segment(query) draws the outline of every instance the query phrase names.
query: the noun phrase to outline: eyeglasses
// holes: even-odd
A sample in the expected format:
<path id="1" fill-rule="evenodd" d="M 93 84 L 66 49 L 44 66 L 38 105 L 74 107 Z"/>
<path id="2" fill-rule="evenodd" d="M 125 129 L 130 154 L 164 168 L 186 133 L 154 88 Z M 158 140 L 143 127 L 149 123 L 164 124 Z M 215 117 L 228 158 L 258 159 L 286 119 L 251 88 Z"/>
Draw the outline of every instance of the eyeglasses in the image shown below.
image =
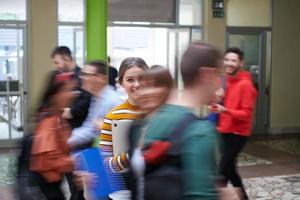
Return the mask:
<path id="1" fill-rule="evenodd" d="M 92 73 L 80 72 L 79 76 L 84 77 L 88 77 L 97 76 L 97 74 Z"/>

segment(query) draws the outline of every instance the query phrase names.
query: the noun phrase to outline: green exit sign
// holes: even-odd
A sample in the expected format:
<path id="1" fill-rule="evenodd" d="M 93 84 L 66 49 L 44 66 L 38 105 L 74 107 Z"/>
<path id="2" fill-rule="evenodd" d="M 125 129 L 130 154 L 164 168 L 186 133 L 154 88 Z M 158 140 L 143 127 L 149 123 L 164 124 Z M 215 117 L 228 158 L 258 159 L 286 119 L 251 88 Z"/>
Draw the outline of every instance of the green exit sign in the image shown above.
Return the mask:
<path id="1" fill-rule="evenodd" d="M 212 16 L 215 18 L 223 18 L 224 16 L 224 0 L 213 0 L 212 3 Z"/>

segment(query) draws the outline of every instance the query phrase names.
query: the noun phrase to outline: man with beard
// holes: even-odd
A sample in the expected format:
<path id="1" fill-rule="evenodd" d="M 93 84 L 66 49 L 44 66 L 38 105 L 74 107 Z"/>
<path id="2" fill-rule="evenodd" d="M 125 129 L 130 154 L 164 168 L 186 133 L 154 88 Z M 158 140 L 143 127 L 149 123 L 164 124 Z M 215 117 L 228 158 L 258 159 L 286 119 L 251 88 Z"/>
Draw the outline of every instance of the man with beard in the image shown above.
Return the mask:
<path id="1" fill-rule="evenodd" d="M 220 173 L 224 179 L 223 186 L 227 186 L 229 180 L 235 188 L 236 186 L 242 190 L 240 195 L 241 199 L 249 199 L 243 186 L 241 178 L 237 172 L 236 167 L 236 160 L 239 154 L 242 150 L 248 139 L 251 134 L 253 115 L 257 93 L 257 92 L 252 82 L 251 75 L 249 72 L 242 70 L 244 63 L 244 55 L 243 51 L 236 47 L 231 47 L 226 50 L 223 62 L 226 76 L 226 90 L 224 100 L 224 105 L 216 104 L 212 110 L 220 114 L 217 129 L 221 134 L 223 144 L 222 149 L 222 155 L 220 163 Z"/>
<path id="2" fill-rule="evenodd" d="M 71 52 L 69 48 L 65 46 L 57 46 L 53 51 L 51 55 L 52 61 L 56 69 L 51 75 L 49 85 L 53 83 L 54 78 L 57 74 L 66 73 L 74 73 L 74 78 L 78 84 L 78 88 L 74 88 L 78 91 L 79 96 L 75 100 L 73 104 L 70 108 L 65 108 L 62 116 L 67 119 L 70 124 L 72 129 L 80 127 L 83 122 L 87 116 L 91 98 L 91 94 L 85 90 L 81 88 L 81 80 L 79 76 L 81 68 L 77 66 L 72 57 Z"/>

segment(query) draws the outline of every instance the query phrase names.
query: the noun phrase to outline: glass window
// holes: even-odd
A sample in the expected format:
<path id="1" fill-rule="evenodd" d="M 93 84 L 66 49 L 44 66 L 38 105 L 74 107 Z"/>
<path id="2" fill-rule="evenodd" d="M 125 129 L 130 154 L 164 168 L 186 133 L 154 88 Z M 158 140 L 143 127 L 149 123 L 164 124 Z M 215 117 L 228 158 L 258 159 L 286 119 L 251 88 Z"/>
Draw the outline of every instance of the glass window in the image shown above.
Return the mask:
<path id="1" fill-rule="evenodd" d="M 167 65 L 167 36 L 168 32 L 167 28 L 157 28 L 135 27 L 108 27 L 108 55 L 110 56 L 112 61 L 112 65 L 118 68 L 121 62 L 124 58 L 133 56 L 141 57 L 146 61 L 149 66 L 155 64 L 159 64 L 165 66 Z"/>
<path id="2" fill-rule="evenodd" d="M 179 24 L 182 25 L 202 25 L 202 0 L 180 0 L 179 7 Z"/>
<path id="3" fill-rule="evenodd" d="M 0 11 L 0 20 L 26 20 L 26 0 L 1 0 Z"/>
<path id="4" fill-rule="evenodd" d="M 58 20 L 61 22 L 83 22 L 84 20 L 84 0 L 58 0 Z"/>
<path id="5" fill-rule="evenodd" d="M 23 71 L 23 31 L 20 29 L 0 29 L 0 80 L 12 79 L 15 80 L 22 80 Z"/>
<path id="6" fill-rule="evenodd" d="M 76 64 L 80 67 L 82 67 L 84 63 L 84 41 L 83 26 L 59 26 L 59 40 L 58 44 L 59 46 L 63 45 L 69 47 L 72 52 L 73 57 L 75 58 Z"/>
<path id="7" fill-rule="evenodd" d="M 202 34 L 201 29 L 195 28 L 192 29 L 191 37 L 191 41 L 195 41 L 202 40 Z"/>
<path id="8" fill-rule="evenodd" d="M 23 136 L 23 132 L 20 130 L 23 126 L 23 117 L 24 107 L 22 99 L 22 95 L 18 94 L 14 95 L 9 94 L 10 91 L 17 92 L 21 92 L 22 90 L 24 69 L 23 60 L 23 29 L 5 28 L 7 29 L 1 28 L 0 31 L 0 92 L 7 93 L 4 95 L 9 95 L 9 97 L 5 96 L 0 97 L 0 139 L 6 139 L 19 138 Z"/>

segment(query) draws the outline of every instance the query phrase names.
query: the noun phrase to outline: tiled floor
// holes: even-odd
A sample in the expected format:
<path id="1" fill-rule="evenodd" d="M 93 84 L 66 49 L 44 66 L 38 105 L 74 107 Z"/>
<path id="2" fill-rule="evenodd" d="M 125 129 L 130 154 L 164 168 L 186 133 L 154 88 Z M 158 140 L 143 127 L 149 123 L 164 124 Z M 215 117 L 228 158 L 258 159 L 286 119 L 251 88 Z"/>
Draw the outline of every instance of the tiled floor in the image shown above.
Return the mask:
<path id="1" fill-rule="evenodd" d="M 240 174 L 242 175 L 245 186 L 251 200 L 266 200 L 270 199 L 279 200 L 300 200 L 300 161 L 299 156 L 295 155 L 297 151 L 289 149 L 290 147 L 297 150 L 297 145 L 291 145 L 291 143 L 287 143 L 280 141 L 280 145 L 276 146 L 276 148 L 270 148 L 270 142 L 250 142 L 239 157 L 239 163 L 238 163 Z M 16 168 L 16 159 L 14 155 L 15 151 L 0 151 L 0 200 L 14 200 L 13 193 L 14 195 L 14 175 Z M 277 142 L 276 140 L 273 145 Z M 292 140 L 288 142 L 293 142 Z"/>
<path id="2" fill-rule="evenodd" d="M 262 141 L 256 143 L 264 145 L 283 151 L 291 154 L 295 154 L 300 156 L 300 136 L 299 138 L 287 139 L 279 140 L 281 139 L 266 141 Z"/>
<path id="3" fill-rule="evenodd" d="M 294 174 L 296 175 L 280 176 L 266 177 L 252 178 L 246 179 L 245 178 L 244 183 L 247 189 L 248 194 L 251 200 L 272 200 L 300 200 L 300 174 Z"/>
<path id="4" fill-rule="evenodd" d="M 263 165 L 267 165 L 272 164 L 272 162 L 256 157 L 249 154 L 243 153 L 241 153 L 238 158 L 238 165 L 239 167 L 248 166 Z"/>

